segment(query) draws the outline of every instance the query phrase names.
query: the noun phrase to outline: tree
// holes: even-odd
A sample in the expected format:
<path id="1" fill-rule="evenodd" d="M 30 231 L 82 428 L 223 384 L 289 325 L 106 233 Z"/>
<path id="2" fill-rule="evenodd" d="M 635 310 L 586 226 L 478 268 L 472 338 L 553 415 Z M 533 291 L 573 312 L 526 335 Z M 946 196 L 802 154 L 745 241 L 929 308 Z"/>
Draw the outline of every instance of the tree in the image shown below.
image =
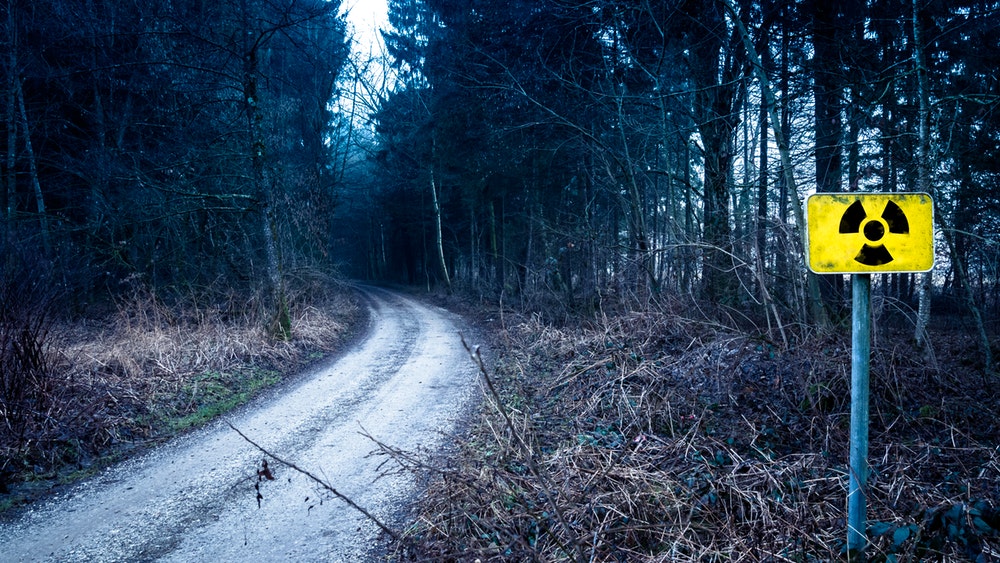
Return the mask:
<path id="1" fill-rule="evenodd" d="M 265 264 L 265 283 L 280 286 L 279 250 L 287 249 L 286 260 L 321 260 L 330 242 L 308 224 L 329 220 L 333 187 L 327 145 L 331 132 L 330 104 L 337 75 L 347 56 L 343 23 L 337 14 L 339 3 L 310 0 L 201 2 L 192 0 L 157 3 L 91 1 L 81 2 L 9 2 L 4 16 L 6 112 L 5 215 L 9 228 L 23 232 L 31 228 L 41 241 L 51 238 L 52 258 L 71 271 L 62 278 L 77 286 L 72 293 L 83 301 L 100 295 L 106 287 L 116 292 L 136 280 L 166 294 L 194 286 L 207 292 L 221 283 L 243 291 L 256 287 L 253 264 Z M 30 131 L 31 151 L 27 150 L 25 133 Z"/>
<path id="2" fill-rule="evenodd" d="M 692 0 L 685 3 L 682 9 L 691 22 L 693 42 L 689 47 L 688 67 L 693 77 L 694 97 L 692 111 L 702 139 L 705 172 L 704 187 L 704 227 L 703 238 L 706 245 L 702 274 L 706 297 L 713 301 L 726 301 L 733 298 L 737 288 L 732 257 L 728 206 L 729 196 L 729 175 L 733 157 L 733 136 L 739 121 L 738 107 L 740 103 L 738 83 L 745 68 L 742 51 L 732 48 L 739 39 L 728 32 L 722 4 L 713 0 Z"/>
<path id="3" fill-rule="evenodd" d="M 786 315 L 823 325 L 842 300 L 842 283 L 829 279 L 826 289 L 803 267 L 805 222 L 802 198 L 810 191 L 914 189 L 928 180 L 919 170 L 936 158 L 935 176 L 944 181 L 937 198 L 950 226 L 989 239 L 991 191 L 974 187 L 994 181 L 992 166 L 974 155 L 995 153 L 995 98 L 978 50 L 967 49 L 970 36 L 990 46 L 991 3 L 921 6 L 925 27 L 935 25 L 935 41 L 926 43 L 930 152 L 920 152 L 918 75 L 898 72 L 913 62 L 911 4 L 892 0 L 831 5 L 813 0 L 789 3 L 689 0 L 673 3 L 517 1 L 512 3 L 397 0 L 392 3 L 393 31 L 385 36 L 403 82 L 379 108 L 380 157 L 387 232 L 396 232 L 391 252 L 410 261 L 400 274 L 443 280 L 485 293 L 516 295 L 526 304 L 553 304 L 570 309 L 597 302 L 609 293 L 640 302 L 697 288 L 703 299 L 737 307 L 759 298 L 770 322 Z M 941 290 L 962 286 L 982 301 L 996 256 L 989 244 L 972 249 L 955 230 L 952 272 Z M 877 289 L 907 302 L 913 297 L 912 275 L 891 275 Z M 961 258 L 975 274 L 960 271 Z"/>

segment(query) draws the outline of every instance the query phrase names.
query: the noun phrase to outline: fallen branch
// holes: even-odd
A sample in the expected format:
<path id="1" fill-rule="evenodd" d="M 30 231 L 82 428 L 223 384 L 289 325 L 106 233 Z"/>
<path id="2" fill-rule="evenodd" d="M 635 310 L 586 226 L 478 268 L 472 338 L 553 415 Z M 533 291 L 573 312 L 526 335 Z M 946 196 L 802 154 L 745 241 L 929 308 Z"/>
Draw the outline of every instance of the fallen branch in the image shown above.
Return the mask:
<path id="1" fill-rule="evenodd" d="M 372 521 L 395 541 L 400 541 L 400 536 L 393 530 L 375 516 L 325 481 L 317 477 L 308 471 L 299 467 L 293 463 L 285 460 L 267 450 L 252 440 L 244 434 L 230 422 L 226 421 L 227 425 L 241 437 L 250 444 L 262 453 L 279 463 L 307 477 L 317 484 L 322 488 L 326 490 Z"/>

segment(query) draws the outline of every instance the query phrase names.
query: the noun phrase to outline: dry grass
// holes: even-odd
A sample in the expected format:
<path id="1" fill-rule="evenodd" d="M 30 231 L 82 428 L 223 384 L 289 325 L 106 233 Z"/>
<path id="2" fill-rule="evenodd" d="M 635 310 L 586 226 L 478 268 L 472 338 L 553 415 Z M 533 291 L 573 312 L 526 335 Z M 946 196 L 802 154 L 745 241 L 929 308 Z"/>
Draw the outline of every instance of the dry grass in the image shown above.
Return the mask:
<path id="1" fill-rule="evenodd" d="M 703 326 L 662 311 L 609 317 L 591 326 L 557 328 L 533 318 L 510 319 L 496 340 L 498 361 L 490 374 L 499 390 L 463 447 L 454 470 L 439 473 L 430 486 L 419 518 L 395 555 L 402 559 L 445 561 L 844 561 L 846 520 L 849 341 L 831 336 L 783 351 L 762 340 Z M 996 561 L 1000 555 L 1000 425 L 1000 395 L 974 370 L 946 360 L 943 347 L 962 347 L 964 340 L 938 339 L 938 371 L 924 365 L 905 340 L 882 334 L 873 360 L 869 554 L 871 561 Z"/>

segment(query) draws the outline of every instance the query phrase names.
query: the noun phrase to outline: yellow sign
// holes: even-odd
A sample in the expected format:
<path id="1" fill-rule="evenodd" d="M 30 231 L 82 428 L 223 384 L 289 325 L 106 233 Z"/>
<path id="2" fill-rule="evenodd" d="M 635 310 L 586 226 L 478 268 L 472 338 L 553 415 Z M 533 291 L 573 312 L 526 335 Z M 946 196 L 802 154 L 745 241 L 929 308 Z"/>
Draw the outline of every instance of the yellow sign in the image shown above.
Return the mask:
<path id="1" fill-rule="evenodd" d="M 810 196 L 807 201 L 808 244 L 807 249 L 809 269 L 817 273 L 880 273 L 929 271 L 934 265 L 933 202 L 928 193 L 822 193 Z"/>

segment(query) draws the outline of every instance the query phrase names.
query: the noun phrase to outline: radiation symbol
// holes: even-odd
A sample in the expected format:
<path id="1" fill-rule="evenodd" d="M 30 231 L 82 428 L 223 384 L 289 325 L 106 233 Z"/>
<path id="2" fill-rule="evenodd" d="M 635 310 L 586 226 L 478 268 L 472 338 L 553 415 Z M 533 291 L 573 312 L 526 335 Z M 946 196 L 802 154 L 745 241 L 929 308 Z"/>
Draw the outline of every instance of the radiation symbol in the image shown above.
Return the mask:
<path id="1" fill-rule="evenodd" d="M 863 232 L 866 242 L 854 258 L 859 263 L 870 266 L 878 266 L 889 263 L 894 259 L 890 252 L 882 242 L 887 232 L 895 234 L 909 235 L 909 224 L 905 214 L 898 204 L 892 201 L 888 201 L 880 217 L 870 218 L 861 201 L 857 199 L 844 213 L 840 221 L 839 232 L 843 234 Z"/>
<path id="2" fill-rule="evenodd" d="M 825 193 L 811 195 L 807 201 L 808 245 L 808 266 L 816 273 L 914 272 L 931 270 L 934 259 L 933 232 L 933 204 L 929 195 L 924 193 L 894 194 L 870 193 Z"/>

